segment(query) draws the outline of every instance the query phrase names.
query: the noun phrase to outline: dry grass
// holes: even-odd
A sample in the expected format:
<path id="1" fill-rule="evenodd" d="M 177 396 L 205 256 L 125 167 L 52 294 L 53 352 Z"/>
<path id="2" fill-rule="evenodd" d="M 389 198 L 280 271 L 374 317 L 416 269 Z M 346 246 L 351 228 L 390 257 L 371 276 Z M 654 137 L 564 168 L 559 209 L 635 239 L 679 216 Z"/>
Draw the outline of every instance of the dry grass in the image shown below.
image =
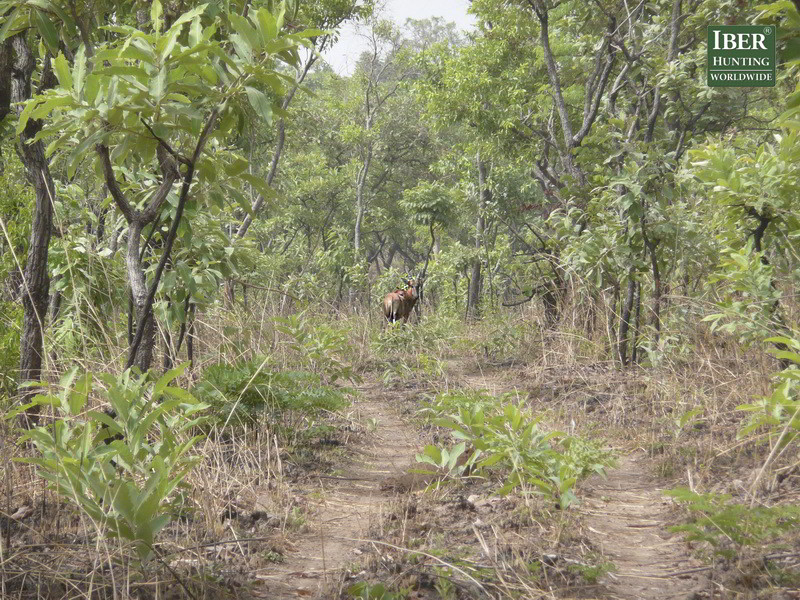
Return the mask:
<path id="1" fill-rule="evenodd" d="M 547 423 L 591 437 L 601 437 L 620 450 L 642 448 L 648 452 L 652 472 L 670 485 L 681 484 L 705 491 L 724 491 L 746 501 L 755 493 L 760 503 L 798 502 L 797 454 L 784 453 L 756 491 L 750 487 L 770 448 L 764 437 L 736 438 L 744 416 L 735 407 L 769 392 L 776 362 L 762 351 L 745 351 L 730 339 L 710 335 L 703 327 L 663 332 L 687 351 L 668 354 L 655 366 L 620 369 L 607 358 L 613 339 L 601 313 L 590 336 L 585 333 L 586 316 L 577 309 L 567 313 L 558 330 L 547 330 L 541 313 L 529 306 L 467 326 L 456 320 L 406 328 L 393 339 L 376 317 L 348 310 L 307 315 L 311 323 L 326 323 L 348 335 L 350 361 L 357 371 L 382 381 L 411 420 L 423 395 L 464 387 L 487 388 L 493 393 L 515 391 L 545 415 Z M 284 558 L 313 519 L 307 499 L 296 493 L 314 465 L 320 472 L 346 459 L 336 447 L 309 447 L 311 460 L 297 460 L 267 423 L 249 428 L 215 429 L 197 449 L 204 459 L 189 477 L 185 513 L 166 528 L 158 539 L 161 558 L 144 567 L 135 563 L 130 547 L 104 536 L 98 526 L 46 488 L 30 466 L 13 460 L 30 456 L 31 450 L 14 445 L 15 434 L 5 424 L 0 432 L 0 468 L 4 485 L 0 507 L 0 598 L 87 598 L 252 597 L 253 577 Z M 552 597 L 551 588 L 589 597 L 597 590 L 587 583 L 604 561 L 575 513 L 556 511 L 540 502 L 526 504 L 517 498 L 492 499 L 490 482 L 465 481 L 428 495 L 406 490 L 386 512 L 386 517 L 373 533 L 375 543 L 367 547 L 361 578 L 389 583 L 396 589 L 413 586 L 422 598 L 445 597 L 451 588 L 457 597 Z M 277 369 L 296 367 L 302 359 L 275 329 L 273 317 L 294 312 L 290 300 L 249 293 L 248 308 L 218 309 L 197 315 L 194 370 L 180 383 L 190 387 L 208 365 L 268 355 Z M 103 330 L 96 347 L 86 346 L 83 359 L 61 359 L 69 348 L 54 343 L 48 351 L 51 382 L 67 364 L 94 370 L 116 371 L 124 352 L 122 335 Z M 338 444 L 357 444 L 366 424 L 333 415 Z M 341 579 L 335 592 L 339 596 L 353 581 Z M 702 411 L 683 424 L 680 417 L 696 409 Z"/>

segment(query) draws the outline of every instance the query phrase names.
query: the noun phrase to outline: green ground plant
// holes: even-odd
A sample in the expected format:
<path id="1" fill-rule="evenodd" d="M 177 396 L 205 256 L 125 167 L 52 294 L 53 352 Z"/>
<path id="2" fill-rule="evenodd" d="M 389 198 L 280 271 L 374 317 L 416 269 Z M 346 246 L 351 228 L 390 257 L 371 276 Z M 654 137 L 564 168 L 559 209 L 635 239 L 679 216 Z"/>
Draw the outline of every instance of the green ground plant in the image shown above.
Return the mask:
<path id="1" fill-rule="evenodd" d="M 378 583 L 372 584 L 365 582 L 359 582 L 350 586 L 347 591 L 348 597 L 357 600 L 404 600 L 410 596 L 410 590 L 393 591 L 383 583 Z"/>
<path id="2" fill-rule="evenodd" d="M 358 376 L 354 374 L 352 365 L 347 359 L 349 352 L 349 346 L 346 334 L 342 331 L 337 330 L 326 324 L 314 324 L 302 313 L 297 313 L 284 318 L 280 317 L 276 318 L 276 330 L 290 337 L 289 347 L 294 353 L 301 366 L 318 375 L 324 383 L 331 384 L 340 379 L 345 379 L 353 381 L 358 380 Z"/>
<path id="3" fill-rule="evenodd" d="M 335 412 L 349 405 L 347 395 L 351 390 L 324 384 L 320 374 L 308 371 L 278 370 L 263 357 L 229 364 L 214 364 L 205 369 L 200 380 L 193 389 L 194 394 L 212 407 L 213 418 L 221 425 L 237 427 L 265 422 L 276 428 L 278 435 L 287 440 L 294 440 L 300 435 L 307 437 L 322 431 L 315 424 L 315 418 L 325 411 Z"/>
<path id="4" fill-rule="evenodd" d="M 614 463 L 612 453 L 594 441 L 556 431 L 545 432 L 540 425 L 541 419 L 522 403 L 514 400 L 507 394 L 495 399 L 484 392 L 450 392 L 438 396 L 423 410 L 431 423 L 450 430 L 454 438 L 462 441 L 453 448 L 446 449 L 428 446 L 416 460 L 447 468 L 447 473 L 453 473 L 458 459 L 467 446 L 474 449 L 464 465 L 471 467 L 473 475 L 487 474 L 491 471 L 499 472 L 502 482 L 496 493 L 503 495 L 516 490 L 524 494 L 536 493 L 554 499 L 563 510 L 578 501 L 574 491 L 577 481 L 592 473 L 602 473 Z"/>
<path id="5" fill-rule="evenodd" d="M 170 371 L 154 382 L 129 370 L 118 376 L 88 373 L 76 378 L 78 369 L 74 368 L 61 378 L 58 394 L 39 394 L 26 406 L 11 412 L 11 417 L 33 405 L 51 407 L 57 416 L 51 424 L 30 429 L 21 436 L 20 443 L 31 441 L 40 456 L 19 460 L 34 464 L 38 472 L 64 500 L 77 506 L 107 535 L 133 542 L 139 559 L 145 561 L 153 556 L 156 535 L 182 506 L 177 492 L 181 483 L 201 458 L 188 453 L 202 436 L 191 434 L 203 418 L 200 414 L 208 407 L 184 390 L 170 385 L 185 370 L 186 364 Z M 89 398 L 95 392 L 110 404 L 111 413 L 92 410 L 85 412 Z M 95 387 L 95 378 L 103 385 Z"/>
<path id="6" fill-rule="evenodd" d="M 19 368 L 19 357 L 20 335 L 22 324 L 22 308 L 15 304 L 0 302 L 0 410 L 9 408 L 10 398 L 16 393 L 17 381 L 17 375 Z"/>
<path id="7" fill-rule="evenodd" d="M 685 505 L 693 516 L 687 523 L 673 527 L 673 531 L 686 532 L 688 540 L 706 542 L 715 554 L 734 559 L 743 549 L 774 542 L 787 532 L 796 531 L 800 523 L 800 506 L 756 504 L 754 500 L 748 503 L 736 503 L 729 494 L 699 493 L 680 486 L 665 493 Z M 751 415 L 739 429 L 739 437 L 744 438 L 760 432 L 771 442 L 771 450 L 753 482 L 751 493 L 756 493 L 758 481 L 779 456 L 795 446 L 800 432 L 800 404 L 797 393 L 797 386 L 800 379 L 800 341 L 794 338 L 777 337 L 766 340 L 781 345 L 787 349 L 772 351 L 779 358 L 789 361 L 791 365 L 779 373 L 771 395 L 754 402 L 740 405 L 736 408 Z"/>
<path id="8" fill-rule="evenodd" d="M 774 351 L 775 357 L 789 362 L 789 366 L 777 374 L 777 382 L 771 395 L 753 403 L 739 405 L 737 409 L 752 414 L 747 424 L 740 431 L 740 437 L 748 435 L 759 429 L 766 429 L 770 438 L 777 438 L 774 448 L 780 452 L 795 443 L 800 433 L 800 398 L 797 393 L 800 382 L 800 339 L 784 337 L 775 337 L 765 340 L 780 345 L 787 349 Z"/>
<path id="9" fill-rule="evenodd" d="M 693 516 L 688 523 L 672 527 L 672 531 L 687 533 L 687 541 L 702 541 L 710 546 L 714 554 L 730 559 L 737 557 L 745 548 L 767 543 L 788 532 L 796 531 L 800 525 L 800 507 L 791 505 L 770 507 L 766 506 L 745 504 L 733 502 L 731 496 L 727 494 L 707 493 L 701 494 L 682 487 L 670 490 L 665 493 L 685 505 Z"/>

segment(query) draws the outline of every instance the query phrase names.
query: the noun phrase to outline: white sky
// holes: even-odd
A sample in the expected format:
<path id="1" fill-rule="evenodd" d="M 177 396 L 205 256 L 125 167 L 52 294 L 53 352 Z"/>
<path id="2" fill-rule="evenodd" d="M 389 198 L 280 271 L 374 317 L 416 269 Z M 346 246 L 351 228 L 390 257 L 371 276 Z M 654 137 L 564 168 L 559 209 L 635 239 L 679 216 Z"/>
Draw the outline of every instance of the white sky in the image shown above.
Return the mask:
<path id="1" fill-rule="evenodd" d="M 464 31 L 472 26 L 475 20 L 472 15 L 466 15 L 470 0 L 384 0 L 385 10 L 375 9 L 383 16 L 389 17 L 398 24 L 403 24 L 407 18 L 421 19 L 437 16 L 456 23 L 457 27 Z M 339 41 L 332 49 L 324 53 L 324 57 L 336 72 L 343 75 L 350 74 L 360 54 L 365 48 L 364 42 L 355 34 L 353 26 L 348 23 L 342 29 Z"/>

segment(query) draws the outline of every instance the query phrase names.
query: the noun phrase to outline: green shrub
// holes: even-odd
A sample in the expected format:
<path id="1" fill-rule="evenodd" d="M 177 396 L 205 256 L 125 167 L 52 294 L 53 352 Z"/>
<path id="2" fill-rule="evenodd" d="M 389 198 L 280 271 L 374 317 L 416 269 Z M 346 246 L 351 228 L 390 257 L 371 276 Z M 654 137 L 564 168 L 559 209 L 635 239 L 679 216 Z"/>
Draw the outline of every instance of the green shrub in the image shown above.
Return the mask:
<path id="1" fill-rule="evenodd" d="M 681 487 L 664 492 L 686 505 L 689 511 L 696 515 L 688 523 L 674 527 L 673 530 L 687 533 L 687 540 L 704 542 L 711 546 L 714 553 L 730 558 L 735 557 L 743 548 L 769 542 L 786 532 L 796 531 L 800 523 L 800 505 L 768 506 L 760 504 L 741 504 L 733 502 L 731 496 L 712 493 L 700 494 Z M 747 436 L 758 430 L 766 431 L 771 440 L 772 450 L 766 459 L 754 483 L 753 487 L 779 454 L 796 443 L 800 432 L 800 400 L 797 392 L 800 379 L 800 342 L 796 338 L 777 337 L 766 340 L 781 345 L 786 349 L 773 351 L 774 355 L 792 364 L 777 375 L 778 380 L 771 395 L 749 404 L 739 405 L 737 409 L 752 414 L 747 423 L 740 428 L 739 437 Z"/>
<path id="2" fill-rule="evenodd" d="M 366 582 L 359 582 L 350 586 L 347 590 L 348 597 L 357 600 L 403 600 L 409 597 L 411 591 L 407 590 L 393 591 L 383 583 L 370 584 Z"/>
<path id="3" fill-rule="evenodd" d="M 686 488 L 675 488 L 664 493 L 669 496 L 686 505 L 689 511 L 695 515 L 688 523 L 672 527 L 672 531 L 687 533 L 687 540 L 705 542 L 712 547 L 714 553 L 729 558 L 735 558 L 741 551 L 742 547 L 753 546 L 773 539 L 786 532 L 797 531 L 800 526 L 800 506 L 792 505 L 772 507 L 734 503 L 730 495 L 713 493 L 701 494 L 693 492 Z"/>
<path id="4" fill-rule="evenodd" d="M 510 394 L 494 398 L 482 392 L 450 392 L 436 397 L 424 410 L 433 424 L 450 429 L 455 438 L 463 441 L 454 448 L 445 451 L 429 446 L 417 461 L 448 467 L 449 474 L 453 472 L 452 457 L 464 451 L 464 444 L 475 449 L 465 464 L 474 468 L 473 472 L 477 474 L 491 470 L 501 472 L 504 482 L 497 492 L 504 495 L 518 488 L 525 493 L 539 493 L 556 500 L 563 509 L 577 501 L 573 488 L 578 480 L 594 472 L 602 473 L 614 463 L 611 453 L 596 442 L 559 432 L 544 432 L 539 425 L 539 421 L 526 406 L 512 400 Z"/>
<path id="5" fill-rule="evenodd" d="M 738 406 L 737 410 L 745 411 L 752 414 L 748 424 L 741 429 L 740 436 L 745 436 L 760 428 L 766 428 L 771 437 L 777 437 L 776 451 L 796 442 L 800 433 L 800 397 L 797 390 L 800 385 L 800 340 L 795 338 L 775 337 L 766 340 L 783 346 L 785 350 L 773 350 L 776 357 L 791 364 L 777 375 L 778 382 L 774 387 L 771 395 L 753 403 Z"/>
<path id="6" fill-rule="evenodd" d="M 358 380 L 348 359 L 350 352 L 350 347 L 345 333 L 334 329 L 326 323 L 315 325 L 305 317 L 304 313 L 297 313 L 284 318 L 276 318 L 276 330 L 285 334 L 292 339 L 289 345 L 302 367 L 319 376 L 324 383 L 331 384 L 340 379 Z"/>
<path id="7" fill-rule="evenodd" d="M 428 353 L 441 356 L 447 353 L 449 348 L 453 346 L 462 327 L 462 323 L 455 316 L 435 314 L 424 317 L 419 323 L 404 325 L 400 323 L 384 327 L 377 333 L 372 342 L 372 348 L 378 355 L 391 356 L 399 352 L 404 353 L 416 350 L 424 350 Z"/>
<path id="8" fill-rule="evenodd" d="M 198 398 L 212 406 L 216 419 L 223 424 L 236 426 L 256 423 L 264 419 L 281 429 L 280 433 L 287 434 L 296 433 L 301 421 L 311 419 L 324 411 L 338 411 L 348 405 L 347 389 L 324 385 L 319 374 L 306 371 L 273 371 L 265 369 L 266 359 L 254 359 L 231 364 L 215 364 L 205 369 L 201 379 L 192 390 Z"/>
<path id="9" fill-rule="evenodd" d="M 16 392 L 20 359 L 19 351 L 23 312 L 21 306 L 11 303 L 0 303 L 0 409 L 5 409 L 9 407 L 11 398 Z"/>
<path id="10" fill-rule="evenodd" d="M 185 369 L 184 365 L 168 372 L 155 383 L 128 370 L 121 375 L 98 374 L 107 390 L 97 390 L 110 404 L 113 414 L 91 410 L 84 414 L 85 405 L 93 391 L 93 376 L 90 372 L 76 379 L 77 368 L 72 369 L 60 380 L 61 393 L 36 395 L 30 404 L 13 411 L 10 417 L 33 405 L 52 407 L 57 416 L 52 424 L 35 428 L 23 434 L 20 441 L 31 440 L 40 456 L 21 460 L 35 464 L 38 472 L 66 500 L 76 505 L 112 537 L 118 537 L 134 542 L 139 558 L 144 561 L 152 556 L 155 536 L 170 520 L 177 507 L 175 491 L 200 458 L 188 456 L 188 452 L 201 436 L 191 436 L 189 432 L 201 421 L 195 415 L 208 407 L 193 398 L 187 391 L 169 385 Z"/>

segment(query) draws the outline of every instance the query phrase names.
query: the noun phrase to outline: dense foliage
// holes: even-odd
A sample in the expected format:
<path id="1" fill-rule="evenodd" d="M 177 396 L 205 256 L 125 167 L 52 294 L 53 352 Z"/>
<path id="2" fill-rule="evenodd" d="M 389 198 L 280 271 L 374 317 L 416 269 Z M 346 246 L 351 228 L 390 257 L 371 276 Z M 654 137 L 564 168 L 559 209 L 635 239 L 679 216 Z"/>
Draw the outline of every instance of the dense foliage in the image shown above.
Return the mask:
<path id="1" fill-rule="evenodd" d="M 232 0 L 225 3 L 55 0 L 2 0 L 0 15 L 0 409 L 16 411 L 39 455 L 31 460 L 51 486 L 118 537 L 134 541 L 141 560 L 153 558 L 153 538 L 167 523 L 174 494 L 197 460 L 183 456 L 203 433 L 228 440 L 267 423 L 286 444 L 327 431 L 317 421 L 347 407 L 361 370 L 378 369 L 387 387 L 413 372 L 440 378 L 448 344 L 489 361 L 517 360 L 524 337 L 539 336 L 543 353 L 556 330 L 579 339 L 586 356 L 621 369 L 689 366 L 701 334 L 713 344 L 768 357 L 777 376 L 767 398 L 739 407 L 752 418 L 739 426 L 743 436 L 761 433 L 769 443 L 756 484 L 771 464 L 797 443 L 800 255 L 800 5 L 786 0 L 760 5 L 749 0 L 595 0 L 472 0 L 475 29 L 464 33 L 440 19 L 410 20 L 402 26 L 383 19 L 369 0 Z M 463 474 L 462 453 L 480 473 L 501 472 L 501 492 L 536 491 L 569 508 L 578 479 L 614 463 L 606 451 L 579 436 L 544 433 L 536 416 L 517 403 L 443 395 L 434 420 L 465 442 L 458 447 L 429 446 L 420 459 L 455 475 Z M 711 23 L 778 24 L 778 80 L 773 88 L 710 88 L 705 84 L 706 28 Z M 724 550 L 753 543 L 797 520 L 796 509 L 751 514 L 756 532 L 736 529 L 747 507 L 724 496 L 683 490 L 674 495 L 702 515 L 683 530 Z M 413 328 L 377 329 L 383 296 L 426 268 Z M 346 21 L 356 22 L 367 45 L 350 74 L 337 74 L 322 59 Z M 172 384 L 184 359 L 190 365 L 180 381 L 202 402 Z M 61 391 L 36 395 L 36 382 L 61 382 Z M 414 363 L 397 359 L 397 350 L 414 349 Z M 95 403 L 112 405 L 115 416 L 91 410 Z M 204 422 L 188 418 L 200 407 L 210 409 Z M 38 423 L 41 406 L 53 412 L 54 420 Z M 466 321 L 473 337 L 452 335 Z M 522 327 L 509 322 L 522 313 L 529 321 Z"/>

